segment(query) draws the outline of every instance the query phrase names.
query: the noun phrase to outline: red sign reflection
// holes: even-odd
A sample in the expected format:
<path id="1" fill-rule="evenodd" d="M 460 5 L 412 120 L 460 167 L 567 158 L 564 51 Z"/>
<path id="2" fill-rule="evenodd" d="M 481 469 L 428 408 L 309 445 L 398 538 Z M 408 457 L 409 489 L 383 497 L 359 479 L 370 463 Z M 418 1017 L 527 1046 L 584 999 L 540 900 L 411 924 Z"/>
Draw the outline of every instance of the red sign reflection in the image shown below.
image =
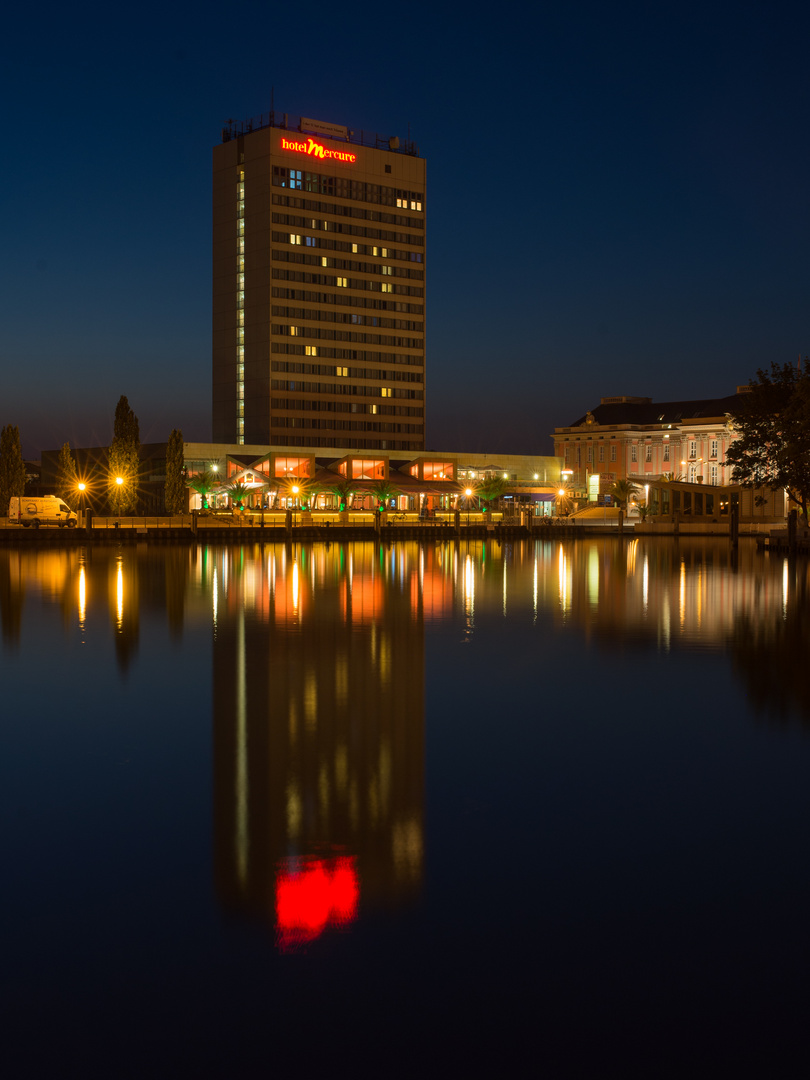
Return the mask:
<path id="1" fill-rule="evenodd" d="M 276 883 L 276 922 L 282 947 L 305 943 L 319 936 L 327 926 L 342 926 L 355 919 L 359 893 L 359 884 L 354 857 L 339 857 L 327 859 L 290 860 L 279 867 Z"/>

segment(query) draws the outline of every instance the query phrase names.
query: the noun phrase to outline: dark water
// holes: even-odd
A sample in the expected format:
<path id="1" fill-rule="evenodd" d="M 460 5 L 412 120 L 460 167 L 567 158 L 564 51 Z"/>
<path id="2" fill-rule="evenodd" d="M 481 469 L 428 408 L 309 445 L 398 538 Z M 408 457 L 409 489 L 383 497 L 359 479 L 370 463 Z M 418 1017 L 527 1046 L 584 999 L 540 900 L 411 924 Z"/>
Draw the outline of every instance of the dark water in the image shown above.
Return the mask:
<path id="1" fill-rule="evenodd" d="M 79 553 L 0 550 L 3 1059 L 7 1076 L 525 1075 L 586 1076 L 804 1075 L 810 950 L 809 570 L 743 546 L 735 560 L 724 542 L 597 539 L 562 543 L 303 546 L 97 549 Z"/>

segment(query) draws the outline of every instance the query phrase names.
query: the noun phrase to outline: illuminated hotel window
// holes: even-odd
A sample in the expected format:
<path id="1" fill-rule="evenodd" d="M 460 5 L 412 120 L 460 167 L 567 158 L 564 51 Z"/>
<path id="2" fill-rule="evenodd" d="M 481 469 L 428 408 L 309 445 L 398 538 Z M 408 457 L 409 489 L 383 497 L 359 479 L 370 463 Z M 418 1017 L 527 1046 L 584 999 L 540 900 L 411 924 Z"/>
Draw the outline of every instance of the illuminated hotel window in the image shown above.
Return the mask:
<path id="1" fill-rule="evenodd" d="M 387 387 L 381 387 L 381 396 L 389 398 L 392 397 L 392 389 Z"/>
<path id="2" fill-rule="evenodd" d="M 300 335 L 302 328 L 295 326 L 289 326 L 289 334 L 292 336 L 296 336 Z"/>
<path id="3" fill-rule="evenodd" d="M 305 354 L 311 356 L 318 356 L 318 347 L 312 346 L 305 346 Z"/>
<path id="4" fill-rule="evenodd" d="M 237 399 L 244 399 L 244 384 L 241 382 L 237 382 Z"/>
<path id="5" fill-rule="evenodd" d="M 337 287 L 347 287 L 347 278 L 343 277 L 336 278 L 336 283 Z"/>
<path id="6" fill-rule="evenodd" d="M 243 327 L 244 325 L 244 311 L 240 309 L 237 312 L 237 322 L 238 326 Z"/>
<path id="7" fill-rule="evenodd" d="M 244 255 L 245 247 L 245 242 L 243 236 L 238 239 L 238 254 L 242 256 Z"/>
<path id="8" fill-rule="evenodd" d="M 383 275 L 392 275 L 392 266 L 383 265 L 381 269 Z"/>
<path id="9" fill-rule="evenodd" d="M 237 341 L 239 345 L 244 345 L 244 328 L 245 327 L 241 326 L 237 328 Z"/>
<path id="10" fill-rule="evenodd" d="M 351 247 L 352 253 L 358 253 L 358 245 L 354 242 Z"/>
<path id="11" fill-rule="evenodd" d="M 348 377 L 348 367 L 336 367 L 336 375 L 342 377 Z"/>
<path id="12" fill-rule="evenodd" d="M 237 401 L 237 416 L 241 417 L 244 416 L 244 401 Z"/>
<path id="13" fill-rule="evenodd" d="M 299 234 L 290 234 L 289 239 L 290 244 L 296 245 L 300 245 L 302 242 L 302 236 Z"/>
<path id="14" fill-rule="evenodd" d="M 278 477 L 289 476 L 307 477 L 311 475 L 312 471 L 310 458 L 306 457 L 276 457 L 274 463 L 274 476 Z"/>
<path id="15" fill-rule="evenodd" d="M 393 286 L 389 283 L 381 283 L 381 291 L 389 293 L 392 292 Z"/>
<path id="16" fill-rule="evenodd" d="M 306 246 L 317 246 L 317 238 L 307 236 L 304 238 Z"/>

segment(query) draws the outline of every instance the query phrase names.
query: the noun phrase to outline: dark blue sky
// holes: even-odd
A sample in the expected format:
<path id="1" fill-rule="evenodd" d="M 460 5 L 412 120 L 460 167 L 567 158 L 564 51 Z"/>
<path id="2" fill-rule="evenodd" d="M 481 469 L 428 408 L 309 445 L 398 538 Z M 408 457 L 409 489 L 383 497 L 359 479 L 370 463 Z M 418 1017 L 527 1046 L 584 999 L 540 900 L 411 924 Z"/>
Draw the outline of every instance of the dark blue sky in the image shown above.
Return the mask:
<path id="1" fill-rule="evenodd" d="M 145 4 L 136 7 L 19 5 L 4 20 L 0 75 L 5 109 L 0 344 L 0 423 L 18 423 L 27 455 L 60 445 L 108 442 L 116 403 L 123 392 L 139 417 L 143 441 L 164 439 L 175 425 L 191 440 L 210 438 L 210 310 L 211 152 L 226 118 L 244 119 L 270 109 L 272 87 L 277 110 L 391 134 L 415 138 L 428 163 L 428 445 L 434 448 L 550 453 L 549 433 L 610 395 L 624 393 L 666 399 L 726 395 L 762 366 L 810 352 L 808 317 L 808 7 L 799 3 L 576 3 L 560 6 L 425 4 L 265 4 L 246 1 L 237 6 Z"/>

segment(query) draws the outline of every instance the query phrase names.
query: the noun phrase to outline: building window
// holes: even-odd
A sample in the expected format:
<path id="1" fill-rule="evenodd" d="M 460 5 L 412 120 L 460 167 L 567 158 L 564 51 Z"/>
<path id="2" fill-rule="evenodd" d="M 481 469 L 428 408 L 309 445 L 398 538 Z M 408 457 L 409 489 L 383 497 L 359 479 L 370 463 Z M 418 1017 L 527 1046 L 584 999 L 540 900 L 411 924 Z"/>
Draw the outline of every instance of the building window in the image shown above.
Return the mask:
<path id="1" fill-rule="evenodd" d="M 305 354 L 309 356 L 318 356 L 318 347 L 312 346 L 305 346 Z"/>
<path id="2" fill-rule="evenodd" d="M 336 283 L 337 287 L 347 287 L 347 278 L 343 277 L 336 278 Z"/>
<path id="3" fill-rule="evenodd" d="M 645 449 L 645 462 L 652 462 L 652 444 L 646 444 Z"/>
<path id="4" fill-rule="evenodd" d="M 289 240 L 290 244 L 295 245 L 301 245 L 302 241 L 302 236 L 299 234 L 289 234 Z"/>
<path id="5" fill-rule="evenodd" d="M 381 292 L 389 293 L 393 291 L 393 286 L 389 283 L 381 283 Z"/>
<path id="6" fill-rule="evenodd" d="M 637 462 L 637 448 L 635 445 L 631 445 L 631 451 L 630 458 L 631 462 Z"/>
<path id="7" fill-rule="evenodd" d="M 341 377 L 348 377 L 348 367 L 336 367 L 336 376 Z"/>
<path id="8" fill-rule="evenodd" d="M 392 267 L 387 265 L 383 265 L 381 269 L 383 275 L 392 275 Z"/>
<path id="9" fill-rule="evenodd" d="M 689 458 L 694 460 L 697 456 L 697 450 L 696 441 L 689 441 Z"/>
<path id="10" fill-rule="evenodd" d="M 592 465 L 593 459 L 593 448 L 588 446 L 587 451 L 587 462 Z"/>
<path id="11" fill-rule="evenodd" d="M 576 449 L 576 464 L 581 466 L 581 447 L 577 446 Z"/>
<path id="12" fill-rule="evenodd" d="M 615 445 L 611 445 L 610 450 L 610 461 L 614 463 L 617 459 L 617 449 Z"/>
<path id="13" fill-rule="evenodd" d="M 719 471 L 717 465 L 710 465 L 710 484 L 713 486 L 717 486 L 719 482 Z"/>
<path id="14" fill-rule="evenodd" d="M 717 440 L 711 440 L 710 445 L 710 458 L 717 459 L 718 449 L 718 444 Z"/>
<path id="15" fill-rule="evenodd" d="M 389 398 L 392 397 L 392 389 L 387 387 L 381 387 L 381 396 Z"/>
<path id="16" fill-rule="evenodd" d="M 604 461 L 604 446 L 599 445 L 598 450 L 598 459 L 600 463 Z"/>
<path id="17" fill-rule="evenodd" d="M 663 446 L 663 461 L 668 462 L 670 461 L 670 445 L 667 441 Z"/>
<path id="18" fill-rule="evenodd" d="M 688 472 L 687 477 L 689 483 L 696 483 L 696 465 L 691 463 L 688 467 Z"/>
<path id="19" fill-rule="evenodd" d="M 564 448 L 564 464 L 567 466 L 569 463 L 569 448 L 568 444 Z"/>

